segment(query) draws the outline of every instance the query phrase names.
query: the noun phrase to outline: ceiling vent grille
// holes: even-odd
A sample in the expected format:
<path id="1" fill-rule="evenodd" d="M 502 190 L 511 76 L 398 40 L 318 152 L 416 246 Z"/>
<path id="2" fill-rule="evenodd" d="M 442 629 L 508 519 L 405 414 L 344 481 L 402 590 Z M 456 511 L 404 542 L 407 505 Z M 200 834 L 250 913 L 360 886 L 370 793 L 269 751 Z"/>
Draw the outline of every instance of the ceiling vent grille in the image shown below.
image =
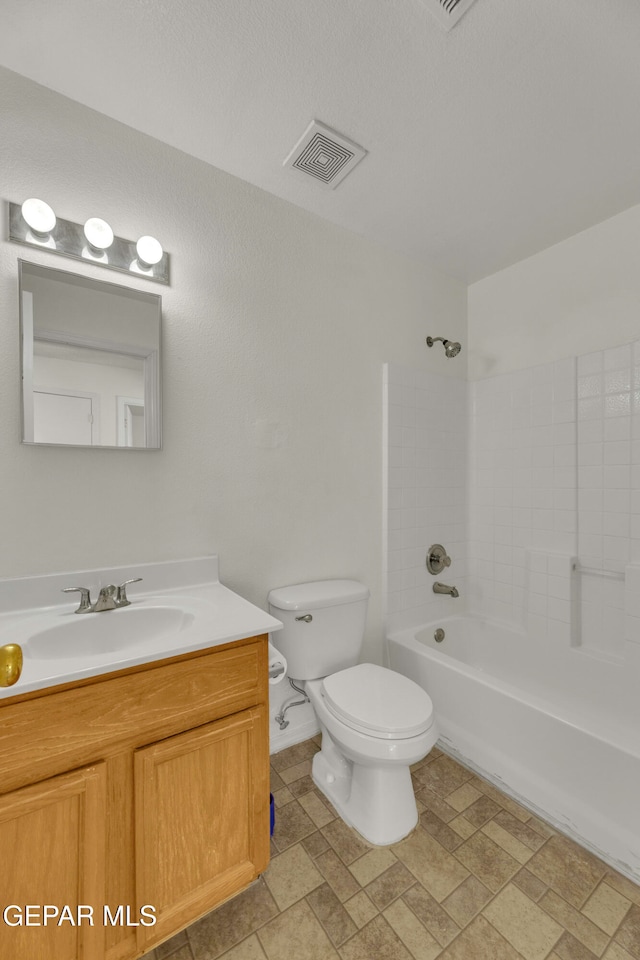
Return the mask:
<path id="1" fill-rule="evenodd" d="M 303 135 L 283 162 L 284 166 L 293 168 L 312 177 L 332 190 L 346 177 L 367 153 L 363 148 L 321 123 L 314 120 L 309 125 Z"/>
<path id="2" fill-rule="evenodd" d="M 454 26 L 467 11 L 476 0 L 421 0 L 424 4 L 444 29 L 448 31 Z"/>

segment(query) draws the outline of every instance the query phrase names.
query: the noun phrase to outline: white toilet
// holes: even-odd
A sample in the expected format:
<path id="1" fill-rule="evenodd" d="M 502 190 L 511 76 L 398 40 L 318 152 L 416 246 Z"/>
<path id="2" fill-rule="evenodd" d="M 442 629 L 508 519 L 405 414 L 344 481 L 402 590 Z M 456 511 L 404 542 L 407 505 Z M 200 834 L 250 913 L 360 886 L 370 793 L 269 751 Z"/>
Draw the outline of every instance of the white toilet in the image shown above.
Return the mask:
<path id="1" fill-rule="evenodd" d="M 354 580 L 327 580 L 274 589 L 268 596 L 271 613 L 284 623 L 284 629 L 272 635 L 273 644 L 286 658 L 291 679 L 302 681 L 322 730 L 322 749 L 313 759 L 312 778 L 345 820 L 372 844 L 387 845 L 402 839 L 415 827 L 418 817 L 409 766 L 425 757 L 439 737 L 430 698 L 420 686 L 398 673 L 376 665 L 357 663 L 363 638 L 369 590 Z"/>

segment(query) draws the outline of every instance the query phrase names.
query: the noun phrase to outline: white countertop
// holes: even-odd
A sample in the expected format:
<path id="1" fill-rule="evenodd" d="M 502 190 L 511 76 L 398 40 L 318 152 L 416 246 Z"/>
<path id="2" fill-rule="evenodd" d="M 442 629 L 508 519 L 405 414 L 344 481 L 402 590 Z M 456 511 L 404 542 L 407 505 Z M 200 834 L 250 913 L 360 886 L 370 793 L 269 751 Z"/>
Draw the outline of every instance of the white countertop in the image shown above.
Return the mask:
<path id="1" fill-rule="evenodd" d="M 69 682 L 100 675 L 278 630 L 282 623 L 219 583 L 216 556 L 197 560 L 141 565 L 0 581 L 0 645 L 17 642 L 23 648 L 24 664 L 21 676 L 14 686 L 0 688 L 0 700 Z M 80 594 L 61 595 L 62 585 L 92 587 L 92 600 L 96 599 L 100 587 L 112 583 L 118 584 L 137 576 L 143 577 L 143 582 L 129 586 L 130 605 L 116 610 L 75 615 Z M 101 635 L 110 635 L 111 627 L 119 649 L 86 652 L 82 647 L 83 630 L 91 631 L 94 626 L 88 619 L 101 618 L 98 625 Z M 56 656 L 55 641 L 45 640 L 49 636 L 80 637 L 81 656 Z M 168 627 L 141 639 L 136 634 L 136 623 L 149 623 L 149 617 L 164 624 L 163 615 L 172 614 L 167 621 Z M 36 607 L 24 602 L 36 598 L 54 598 L 52 605 Z M 39 638 L 38 656 L 30 656 L 29 643 L 34 636 Z M 47 659 L 46 642 L 52 643 L 52 657 Z"/>

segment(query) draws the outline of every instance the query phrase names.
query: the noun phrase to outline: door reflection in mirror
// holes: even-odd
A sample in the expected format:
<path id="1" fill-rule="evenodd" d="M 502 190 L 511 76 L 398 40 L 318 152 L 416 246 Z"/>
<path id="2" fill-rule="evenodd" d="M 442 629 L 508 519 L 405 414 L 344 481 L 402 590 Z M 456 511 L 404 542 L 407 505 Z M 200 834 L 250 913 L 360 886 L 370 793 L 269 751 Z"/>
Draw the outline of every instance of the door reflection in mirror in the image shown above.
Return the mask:
<path id="1" fill-rule="evenodd" d="M 160 357 L 161 299 L 158 295 L 20 261 L 20 287 L 23 405 L 23 442 L 75 446 L 96 446 L 132 449 L 158 449 L 161 445 L 160 403 Z"/>

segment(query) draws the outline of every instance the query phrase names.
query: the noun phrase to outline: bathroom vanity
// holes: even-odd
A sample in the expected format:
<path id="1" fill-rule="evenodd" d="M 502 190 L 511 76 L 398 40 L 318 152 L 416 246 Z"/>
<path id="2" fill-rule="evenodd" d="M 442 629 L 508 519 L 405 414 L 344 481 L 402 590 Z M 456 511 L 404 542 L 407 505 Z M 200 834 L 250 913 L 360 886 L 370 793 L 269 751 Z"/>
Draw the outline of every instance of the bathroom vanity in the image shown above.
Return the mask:
<path id="1" fill-rule="evenodd" d="M 269 781 L 267 629 L 277 629 L 278 622 L 218 584 L 235 610 L 236 634 L 263 622 L 264 632 L 226 640 L 211 620 L 211 640 L 191 650 L 182 636 L 182 650 L 170 649 L 155 658 L 114 668 L 21 693 L 18 683 L 0 699 L 0 816 L 3 853 L 0 880 L 0 907 L 6 914 L 0 925 L 0 954 L 16 960 L 124 960 L 140 956 L 252 882 L 267 866 L 269 854 Z M 223 596 L 210 585 L 181 591 L 181 604 L 186 595 Z M 97 617 L 126 617 L 125 610 L 91 615 Z M 218 621 L 225 619 L 220 604 Z"/>

